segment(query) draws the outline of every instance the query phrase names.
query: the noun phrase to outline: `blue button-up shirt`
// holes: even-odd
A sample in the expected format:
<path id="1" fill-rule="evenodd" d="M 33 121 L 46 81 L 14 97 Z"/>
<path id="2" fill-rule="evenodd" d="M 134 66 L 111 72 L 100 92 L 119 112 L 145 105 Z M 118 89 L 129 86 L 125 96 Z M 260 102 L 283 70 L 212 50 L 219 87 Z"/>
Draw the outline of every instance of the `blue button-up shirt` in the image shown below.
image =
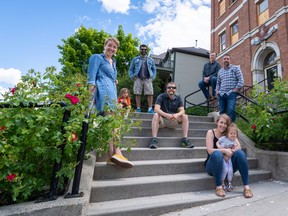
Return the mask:
<path id="1" fill-rule="evenodd" d="M 223 96 L 225 94 L 230 95 L 232 92 L 234 88 L 240 89 L 240 88 L 244 86 L 244 82 L 243 75 L 241 71 L 239 66 L 232 65 L 230 64 L 227 69 L 223 68 L 221 68 L 218 72 L 216 88 L 216 90 L 220 96 Z"/>

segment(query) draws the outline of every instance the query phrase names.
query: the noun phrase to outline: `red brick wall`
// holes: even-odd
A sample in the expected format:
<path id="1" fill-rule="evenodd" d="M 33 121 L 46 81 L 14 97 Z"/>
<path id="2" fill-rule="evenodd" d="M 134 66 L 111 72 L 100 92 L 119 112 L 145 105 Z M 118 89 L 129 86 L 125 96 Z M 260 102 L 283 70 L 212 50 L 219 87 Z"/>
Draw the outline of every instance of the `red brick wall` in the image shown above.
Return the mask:
<path id="1" fill-rule="evenodd" d="M 222 54 L 228 52 L 231 56 L 231 64 L 240 65 L 242 70 L 245 82 L 245 85 L 252 85 L 253 83 L 251 69 L 251 63 L 253 55 L 261 44 L 255 46 L 251 46 L 251 42 L 257 35 L 250 36 L 259 27 L 257 21 L 257 8 L 254 0 L 249 0 L 243 4 L 243 0 L 238 0 L 229 6 L 230 0 L 226 0 L 226 9 L 224 14 L 220 17 L 219 16 L 218 0 L 211 0 L 211 49 L 217 52 L 219 56 L 218 62 L 222 65 Z M 288 5 L 288 0 L 274 0 L 268 2 L 269 8 L 269 18 L 276 17 L 278 18 L 267 26 L 269 28 L 278 23 L 278 29 L 271 37 L 266 40 L 266 42 L 272 42 L 278 45 L 280 49 L 280 59 L 282 67 L 282 74 L 283 78 L 288 78 L 288 27 L 288 14 L 274 14 L 282 8 Z M 238 35 L 240 40 L 243 40 L 243 36 L 246 38 L 240 45 L 231 47 L 231 33 L 229 24 L 238 16 Z M 226 48 L 222 53 L 220 50 L 219 32 L 223 30 L 226 26 Z M 243 6 L 237 13 L 232 16 L 229 15 L 239 6 Z M 218 26 L 223 23 L 225 24 L 220 27 Z M 230 19 L 226 18 L 230 16 Z"/>

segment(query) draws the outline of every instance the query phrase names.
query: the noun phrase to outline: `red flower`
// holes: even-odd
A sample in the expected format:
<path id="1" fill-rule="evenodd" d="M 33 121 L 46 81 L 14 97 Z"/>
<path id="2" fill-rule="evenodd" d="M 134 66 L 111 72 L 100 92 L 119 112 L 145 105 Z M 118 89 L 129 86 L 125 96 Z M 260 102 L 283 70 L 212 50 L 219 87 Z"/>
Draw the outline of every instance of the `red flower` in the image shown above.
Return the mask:
<path id="1" fill-rule="evenodd" d="M 16 87 L 12 88 L 10 91 L 14 96 L 15 90 L 16 92 Z"/>
<path id="2" fill-rule="evenodd" d="M 16 176 L 16 174 L 9 174 L 11 175 L 7 175 L 6 178 L 7 180 L 11 182 Z"/>
<path id="3" fill-rule="evenodd" d="M 76 135 L 73 131 L 72 134 L 72 141 L 77 141 L 78 138 L 77 133 Z"/>
<path id="4" fill-rule="evenodd" d="M 251 128 L 254 130 L 256 130 L 256 125 L 254 124 L 252 124 Z"/>
<path id="5" fill-rule="evenodd" d="M 76 96 L 74 96 L 70 94 L 66 94 L 65 97 L 69 99 L 70 99 L 71 103 L 75 105 L 75 104 L 79 103 L 79 98 Z"/>
<path id="6" fill-rule="evenodd" d="M 6 130 L 6 126 L 2 126 L 1 125 L 0 130 L 4 130 L 2 131 Z"/>
<path id="7" fill-rule="evenodd" d="M 79 87 L 81 86 L 81 83 L 76 83 L 76 86 Z"/>

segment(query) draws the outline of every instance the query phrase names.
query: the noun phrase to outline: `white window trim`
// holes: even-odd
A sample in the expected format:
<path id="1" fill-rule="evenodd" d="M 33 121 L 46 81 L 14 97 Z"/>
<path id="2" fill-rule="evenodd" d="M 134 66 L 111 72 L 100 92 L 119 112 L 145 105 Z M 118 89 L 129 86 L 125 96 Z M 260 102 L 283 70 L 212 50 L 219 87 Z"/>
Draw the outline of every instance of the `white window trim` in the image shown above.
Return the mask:
<path id="1" fill-rule="evenodd" d="M 238 15 L 236 18 L 232 20 L 229 24 L 229 26 L 232 26 L 235 22 L 239 20 L 239 19 Z"/>
<path id="2" fill-rule="evenodd" d="M 219 36 L 224 32 L 226 32 L 226 27 L 224 28 L 220 31 L 219 30 L 218 36 Z"/>

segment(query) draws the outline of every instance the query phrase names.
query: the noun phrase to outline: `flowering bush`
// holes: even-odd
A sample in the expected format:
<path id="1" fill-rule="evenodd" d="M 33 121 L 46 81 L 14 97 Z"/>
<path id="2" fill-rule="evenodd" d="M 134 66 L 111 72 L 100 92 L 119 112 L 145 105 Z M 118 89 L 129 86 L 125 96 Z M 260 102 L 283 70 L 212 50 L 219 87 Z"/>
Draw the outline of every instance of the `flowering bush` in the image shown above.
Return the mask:
<path id="1" fill-rule="evenodd" d="M 86 153 L 92 150 L 101 151 L 108 151 L 108 143 L 113 137 L 119 143 L 124 134 L 128 132 L 132 123 L 125 121 L 122 117 L 123 111 L 116 112 L 115 116 L 105 117 L 96 117 L 96 112 L 91 114 L 90 119 L 86 119 L 85 116 L 91 95 L 86 85 L 87 78 L 79 74 L 74 75 L 70 77 L 65 77 L 59 73 L 57 74 L 54 67 L 49 67 L 43 75 L 39 72 L 31 70 L 23 77 L 21 82 L 17 84 L 13 91 L 7 92 L 3 95 L 5 104 L 10 104 L 11 108 L 0 108 L 0 205 L 10 204 L 12 202 L 18 202 L 30 200 L 49 188 L 54 164 L 55 161 L 60 162 L 62 158 L 62 169 L 56 174 L 59 179 L 59 189 L 63 189 L 65 177 L 71 179 L 73 175 L 78 151 L 81 143 L 80 139 L 83 122 L 87 122 L 90 126 L 88 131 L 87 138 Z M 70 117 L 66 123 L 62 121 L 65 110 L 70 112 Z M 65 144 L 63 155 L 59 146 Z M 36 103 L 42 107 L 34 107 Z M 67 104 L 63 108 L 59 104 Z M 120 129 L 113 133 L 114 128 Z M 97 125 L 93 127 L 93 123 Z"/>
<path id="2" fill-rule="evenodd" d="M 252 91 L 252 99 L 259 105 L 251 104 L 246 105 L 237 109 L 241 114 L 248 119 L 250 123 L 250 127 L 247 127 L 247 124 L 239 121 L 237 123 L 242 131 L 256 143 L 257 147 L 262 147 L 267 148 L 271 150 L 282 149 L 286 145 L 285 149 L 287 152 L 288 128 L 287 122 L 288 120 L 288 82 L 276 79 L 274 83 L 274 88 L 268 93 L 261 91 L 260 87 L 256 88 Z M 276 147 L 280 144 L 282 147 Z"/>

